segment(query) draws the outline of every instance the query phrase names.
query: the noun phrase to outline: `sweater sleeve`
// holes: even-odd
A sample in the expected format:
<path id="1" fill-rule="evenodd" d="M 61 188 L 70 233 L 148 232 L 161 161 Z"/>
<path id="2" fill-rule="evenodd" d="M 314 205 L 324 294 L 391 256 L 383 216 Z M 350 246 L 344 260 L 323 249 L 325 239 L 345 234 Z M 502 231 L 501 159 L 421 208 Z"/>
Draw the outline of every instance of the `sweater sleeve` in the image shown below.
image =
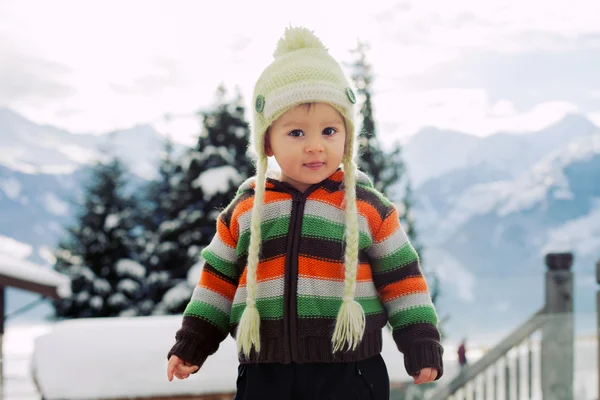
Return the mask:
<path id="1" fill-rule="evenodd" d="M 373 279 L 380 298 L 386 309 L 389 322 L 393 330 L 393 338 L 404 357 L 405 368 L 409 375 L 417 374 L 422 368 L 431 367 L 438 370 L 437 380 L 443 375 L 443 364 L 442 359 L 443 349 L 440 343 L 440 334 L 437 328 L 438 317 L 430 295 L 427 283 L 420 268 L 418 255 L 401 226 L 397 210 L 392 204 L 373 239 L 373 244 L 367 251 L 372 262 Z"/>
<path id="2" fill-rule="evenodd" d="M 176 342 L 169 352 L 168 357 L 175 355 L 192 364 L 201 367 L 209 355 L 216 352 L 220 344 L 227 336 L 229 332 L 229 324 L 231 307 L 236 290 L 239 276 L 237 266 L 236 246 L 237 238 L 231 233 L 227 219 L 229 214 L 221 213 L 217 221 L 217 232 L 210 244 L 201 252 L 205 261 L 198 283 L 183 314 L 182 326 L 176 333 Z"/>

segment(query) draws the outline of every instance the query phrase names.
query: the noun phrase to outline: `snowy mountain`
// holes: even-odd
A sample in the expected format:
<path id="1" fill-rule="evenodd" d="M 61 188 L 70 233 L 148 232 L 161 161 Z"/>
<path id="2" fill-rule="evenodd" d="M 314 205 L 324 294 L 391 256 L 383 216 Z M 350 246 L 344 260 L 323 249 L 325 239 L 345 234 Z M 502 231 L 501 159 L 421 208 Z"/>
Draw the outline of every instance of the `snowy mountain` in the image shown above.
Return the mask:
<path id="1" fill-rule="evenodd" d="M 164 139 L 151 127 L 147 125 L 139 125 L 127 130 L 112 132 L 106 135 L 75 134 L 50 126 L 43 126 L 37 125 L 6 108 L 0 108 L 0 164 L 15 171 L 29 173 L 58 174 L 70 174 L 80 167 L 89 165 L 101 157 L 103 149 L 113 149 L 116 155 L 125 160 L 134 173 L 144 178 L 150 178 L 155 171 L 155 163 L 164 147 Z"/>
<path id="2" fill-rule="evenodd" d="M 464 133 L 434 128 L 427 128 L 414 135 L 403 149 L 403 156 L 408 166 L 412 181 L 417 186 L 430 179 L 439 177 L 447 173 L 465 168 L 484 165 L 486 169 L 493 170 L 497 173 L 504 172 L 515 176 L 527 170 L 546 155 L 565 146 L 571 141 L 591 135 L 600 129 L 583 116 L 571 114 L 555 124 L 537 132 L 523 133 L 499 133 L 482 138 Z"/>
<path id="3" fill-rule="evenodd" d="M 428 248 L 426 258 L 430 266 L 439 270 L 446 283 L 447 305 L 451 314 L 464 307 L 469 307 L 469 318 L 461 321 L 465 330 L 473 328 L 482 320 L 500 326 L 505 323 L 496 318 L 490 318 L 490 311 L 503 317 L 525 316 L 543 304 L 544 253 L 555 251 L 573 251 L 575 256 L 575 306 L 580 315 L 590 315 L 593 311 L 594 264 L 600 257 L 600 137 L 600 133 L 581 135 L 574 132 L 573 136 L 578 138 L 542 158 L 529 169 L 511 178 L 509 171 L 494 167 L 477 165 L 452 171 L 423 183 L 416 192 L 418 207 L 416 211 L 422 240 Z M 534 141 L 543 142 L 543 138 L 537 137 Z M 547 149 L 554 147 L 546 143 Z"/>

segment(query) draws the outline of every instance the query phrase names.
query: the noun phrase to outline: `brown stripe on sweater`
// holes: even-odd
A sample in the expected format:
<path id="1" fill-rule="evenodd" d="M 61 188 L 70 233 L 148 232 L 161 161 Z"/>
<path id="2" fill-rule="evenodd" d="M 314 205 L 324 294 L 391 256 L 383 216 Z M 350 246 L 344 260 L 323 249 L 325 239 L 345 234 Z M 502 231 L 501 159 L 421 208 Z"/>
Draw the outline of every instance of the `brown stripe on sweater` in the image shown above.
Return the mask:
<path id="1" fill-rule="evenodd" d="M 390 213 L 392 206 L 388 204 L 386 204 L 373 193 L 365 188 L 357 184 L 356 189 L 357 200 L 366 202 L 375 208 L 379 215 L 383 221 Z"/>
<path id="2" fill-rule="evenodd" d="M 297 324 L 298 328 L 298 338 L 313 336 L 322 337 L 332 337 L 335 326 L 336 320 L 335 318 L 312 317 L 310 318 L 299 318 L 300 323 Z M 365 332 L 369 332 L 381 329 L 387 324 L 387 316 L 385 312 L 376 314 L 370 314 L 365 316 L 366 324 Z"/>
<path id="3" fill-rule="evenodd" d="M 306 257 L 324 260 L 332 262 L 343 262 L 345 253 L 344 252 L 345 245 L 343 242 L 324 239 L 322 238 L 302 237 L 299 246 L 299 254 Z M 359 263 L 367 263 L 369 260 L 365 252 L 362 251 L 358 253 Z"/>
<path id="4" fill-rule="evenodd" d="M 283 319 L 272 320 L 268 319 L 262 319 L 260 325 L 260 334 L 261 338 L 277 338 L 281 339 L 283 335 L 284 329 L 284 324 Z M 230 326 L 230 332 L 234 338 L 236 336 L 238 324 L 236 323 Z"/>
<path id="5" fill-rule="evenodd" d="M 417 260 L 416 260 L 404 266 L 387 272 L 381 273 L 373 273 L 373 280 L 377 289 L 380 290 L 386 285 L 400 281 L 409 277 L 423 276 Z"/>
<path id="6" fill-rule="evenodd" d="M 394 330 L 393 337 L 400 351 L 404 353 L 408 348 L 414 345 L 418 342 L 425 339 L 428 341 L 440 341 L 440 336 L 439 332 L 434 325 L 427 323 L 417 323 L 415 324 L 409 325 L 403 328 Z"/>
<path id="7" fill-rule="evenodd" d="M 176 338 L 177 342 L 171 349 L 168 354 L 168 358 L 173 354 L 194 365 L 202 366 L 206 358 L 217 351 L 220 342 L 226 338 L 228 332 L 223 332 L 214 325 L 203 319 L 191 316 L 187 316 L 183 318 L 182 327 L 176 333 Z"/>
<path id="8" fill-rule="evenodd" d="M 203 267 L 204 272 L 207 272 L 212 273 L 217 276 L 223 280 L 228 282 L 237 287 L 238 283 L 237 279 L 233 279 L 224 274 L 217 270 L 217 269 L 207 262 L 206 261 Z"/>

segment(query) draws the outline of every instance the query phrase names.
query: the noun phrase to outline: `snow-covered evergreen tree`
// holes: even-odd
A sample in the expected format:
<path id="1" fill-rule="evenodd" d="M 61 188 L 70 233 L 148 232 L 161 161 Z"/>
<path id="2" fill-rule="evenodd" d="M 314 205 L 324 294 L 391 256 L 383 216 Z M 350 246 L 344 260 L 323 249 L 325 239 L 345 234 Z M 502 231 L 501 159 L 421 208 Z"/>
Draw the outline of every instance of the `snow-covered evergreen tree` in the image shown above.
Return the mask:
<path id="1" fill-rule="evenodd" d="M 67 235 L 60 243 L 56 252 L 55 269 L 71 278 L 73 297 L 58 300 L 53 303 L 56 318 L 109 317 L 136 314 L 137 302 L 142 296 L 142 285 L 146 269 L 132 259 L 134 244 L 133 232 L 135 227 L 134 216 L 135 203 L 124 192 L 126 181 L 126 172 L 121 161 L 114 158 L 107 162 L 100 162 L 93 168 L 88 185 L 84 191 L 84 200 L 76 223 L 67 229 Z"/>
<path id="2" fill-rule="evenodd" d="M 146 190 L 142 197 L 140 220 L 146 231 L 151 232 L 155 232 L 164 221 L 170 220 L 176 217 L 176 211 L 174 206 L 175 196 L 174 191 L 181 176 L 178 172 L 178 167 L 174 152 L 174 143 L 169 137 L 165 142 L 165 147 L 160 162 L 158 170 L 158 177 L 154 180 L 148 183 Z"/>
<path id="3" fill-rule="evenodd" d="M 371 66 L 367 59 L 368 45 L 359 41 L 356 49 L 352 51 L 356 57 L 352 65 L 352 78 L 357 88 L 362 123 L 359 138 L 359 158 L 358 162 L 359 168 L 371 178 L 375 187 L 398 205 L 402 225 L 421 258 L 422 265 L 424 265 L 422 247 L 419 242 L 412 210 L 413 203 L 412 188 L 402 157 L 400 144 L 396 144 L 388 151 L 384 150 L 378 138 L 372 100 L 372 87 L 374 78 Z M 424 272 L 431 286 L 433 303 L 437 301 L 439 293 L 439 281 L 435 272 L 424 267 Z"/>
<path id="4" fill-rule="evenodd" d="M 215 109 L 199 113 L 203 128 L 195 147 L 188 151 L 176 169 L 170 181 L 173 185 L 172 208 L 170 212 L 173 218 L 163 221 L 157 229 L 152 239 L 147 245 L 143 257 L 143 263 L 149 268 L 147 304 L 154 304 L 150 313 L 157 314 L 181 313 L 189 300 L 194 285 L 189 283 L 188 274 L 191 268 L 200 262 L 200 252 L 212 239 L 216 231 L 216 219 L 219 213 L 233 198 L 240 183 L 253 173 L 253 165 L 246 154 L 250 137 L 249 125 L 245 119 L 245 109 L 239 92 L 233 100 L 228 100 L 225 88 L 221 85 L 217 91 Z"/>

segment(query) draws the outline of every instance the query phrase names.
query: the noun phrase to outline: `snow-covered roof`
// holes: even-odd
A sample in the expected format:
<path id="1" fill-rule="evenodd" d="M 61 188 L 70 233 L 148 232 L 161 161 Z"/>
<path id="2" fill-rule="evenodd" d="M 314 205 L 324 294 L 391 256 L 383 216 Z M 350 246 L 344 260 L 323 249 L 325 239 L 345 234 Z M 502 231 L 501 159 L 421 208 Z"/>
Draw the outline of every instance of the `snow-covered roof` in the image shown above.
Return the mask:
<path id="1" fill-rule="evenodd" d="M 16 287 L 23 289 L 36 291 L 45 295 L 52 295 L 56 294 L 61 297 L 67 297 L 71 295 L 70 280 L 65 276 L 49 268 L 44 267 L 25 260 L 16 258 L 6 254 L 0 253 L 0 285 L 4 282 Z"/>
<path id="2" fill-rule="evenodd" d="M 175 333 L 181 323 L 181 316 L 156 316 L 152 317 L 131 317 L 84 319 L 64 321 L 54 324 L 51 332 L 36 339 L 32 362 L 36 381 L 45 399 L 50 400 L 127 398 L 173 396 L 190 396 L 215 393 L 235 393 L 238 361 L 235 341 L 229 336 L 221 345 L 218 351 L 207 359 L 200 371 L 187 379 L 168 382 L 166 372 L 167 354 L 174 342 Z M 384 356 L 391 380 L 396 382 L 410 380 L 403 366 L 403 357 L 394 344 L 388 331 L 384 330 Z"/>

